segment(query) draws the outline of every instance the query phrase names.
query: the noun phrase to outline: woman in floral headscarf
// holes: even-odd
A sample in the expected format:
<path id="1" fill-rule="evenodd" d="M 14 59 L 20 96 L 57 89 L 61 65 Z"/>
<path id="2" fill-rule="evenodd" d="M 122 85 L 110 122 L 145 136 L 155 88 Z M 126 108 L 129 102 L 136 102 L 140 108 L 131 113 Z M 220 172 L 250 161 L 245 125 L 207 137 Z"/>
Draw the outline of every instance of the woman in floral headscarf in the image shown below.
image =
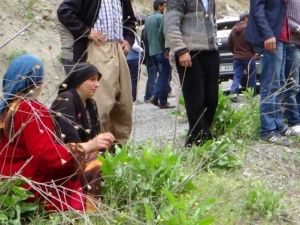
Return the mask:
<path id="1" fill-rule="evenodd" d="M 26 54 L 18 57 L 12 62 L 4 76 L 3 81 L 3 93 L 0 99 L 0 177 L 25 177 L 29 179 L 25 187 L 34 193 L 34 199 L 43 202 L 48 210 L 86 210 L 86 200 L 80 180 L 79 174 L 86 169 L 85 155 L 109 147 L 115 138 L 109 133 L 100 134 L 88 142 L 63 144 L 56 136 L 55 128 L 53 120 L 49 111 L 44 105 L 35 100 L 40 91 L 44 75 L 43 63 L 39 58 L 33 55 Z"/>

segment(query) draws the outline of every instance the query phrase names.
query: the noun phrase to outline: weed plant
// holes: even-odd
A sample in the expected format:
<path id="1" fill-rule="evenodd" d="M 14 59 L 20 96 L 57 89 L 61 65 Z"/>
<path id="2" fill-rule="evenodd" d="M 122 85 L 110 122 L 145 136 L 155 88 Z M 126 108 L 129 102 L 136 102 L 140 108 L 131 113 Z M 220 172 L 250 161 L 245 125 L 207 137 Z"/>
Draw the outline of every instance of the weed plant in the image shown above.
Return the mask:
<path id="1" fill-rule="evenodd" d="M 283 202 L 283 194 L 267 190 L 261 183 L 257 183 L 252 185 L 251 186 L 247 195 L 246 194 L 245 207 L 246 211 L 249 211 L 252 216 L 255 217 L 259 219 L 261 218 L 265 218 L 269 220 L 274 219 L 274 216 L 279 214 L 281 210 L 282 210 L 284 205 Z"/>
<path id="2" fill-rule="evenodd" d="M 28 191 L 21 186 L 23 182 L 20 180 L 1 180 L 0 183 L 0 224 L 7 224 L 20 225 L 26 221 L 38 209 L 38 205 L 34 203 L 30 203 L 26 201 L 29 198 L 34 196 Z"/>

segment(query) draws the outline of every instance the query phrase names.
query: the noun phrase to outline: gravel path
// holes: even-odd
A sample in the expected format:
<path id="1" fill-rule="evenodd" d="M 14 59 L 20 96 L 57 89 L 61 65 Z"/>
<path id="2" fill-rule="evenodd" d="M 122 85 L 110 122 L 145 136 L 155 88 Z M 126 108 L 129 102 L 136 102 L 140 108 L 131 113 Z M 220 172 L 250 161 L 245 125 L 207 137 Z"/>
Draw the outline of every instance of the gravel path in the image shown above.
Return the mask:
<path id="1" fill-rule="evenodd" d="M 157 144 L 161 144 L 167 142 L 172 142 L 173 144 L 174 139 L 176 144 L 183 145 L 184 139 L 188 128 L 187 119 L 181 116 L 176 116 L 176 108 L 168 109 L 161 109 L 149 103 L 143 103 L 145 89 L 145 85 L 147 77 L 142 76 L 139 82 L 138 91 L 137 104 L 134 105 L 133 110 L 133 118 L 134 122 L 133 129 L 131 135 L 131 139 L 138 143 L 144 143 L 150 140 Z M 172 105 L 176 105 L 176 101 L 174 97 L 167 99 Z"/>

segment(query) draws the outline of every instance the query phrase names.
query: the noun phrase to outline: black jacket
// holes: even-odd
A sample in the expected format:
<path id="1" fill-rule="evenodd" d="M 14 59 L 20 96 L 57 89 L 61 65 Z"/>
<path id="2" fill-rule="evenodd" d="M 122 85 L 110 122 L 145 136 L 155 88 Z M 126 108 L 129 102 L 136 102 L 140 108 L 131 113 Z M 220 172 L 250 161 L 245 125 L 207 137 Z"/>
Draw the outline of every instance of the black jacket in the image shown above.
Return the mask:
<path id="1" fill-rule="evenodd" d="M 85 142 L 90 140 L 100 133 L 100 124 L 98 116 L 98 112 L 96 104 L 94 100 L 90 97 L 86 102 L 86 108 L 75 89 L 71 89 L 64 92 L 60 93 L 52 104 L 51 108 L 56 124 L 58 127 L 60 132 L 66 136 L 63 139 L 64 143 L 76 143 Z"/>
<path id="2" fill-rule="evenodd" d="M 58 18 L 61 23 L 71 32 L 74 38 L 73 53 L 73 58 L 74 62 L 82 61 L 86 61 L 86 52 L 88 41 L 88 37 L 90 30 L 94 25 L 98 16 L 101 3 L 101 0 L 64 0 L 59 6 L 57 12 Z M 130 0 L 121 0 L 121 3 L 123 11 L 123 24 L 124 26 L 123 31 L 124 39 L 128 41 L 130 45 L 133 45 L 135 37 L 134 38 L 134 33 L 128 29 L 135 30 L 135 23 L 136 21 Z"/>

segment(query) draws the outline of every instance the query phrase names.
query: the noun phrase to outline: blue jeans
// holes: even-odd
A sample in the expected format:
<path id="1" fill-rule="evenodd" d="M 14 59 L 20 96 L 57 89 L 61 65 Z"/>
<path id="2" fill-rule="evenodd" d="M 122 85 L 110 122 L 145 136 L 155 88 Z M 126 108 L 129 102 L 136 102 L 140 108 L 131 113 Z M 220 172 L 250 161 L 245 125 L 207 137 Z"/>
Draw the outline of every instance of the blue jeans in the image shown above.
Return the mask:
<path id="1" fill-rule="evenodd" d="M 147 65 L 147 72 L 148 78 L 146 86 L 145 94 L 144 99 L 145 101 L 150 99 L 154 94 L 155 87 L 157 76 L 157 69 L 155 64 L 149 64 L 151 65 Z"/>
<path id="2" fill-rule="evenodd" d="M 253 88 L 255 91 L 256 85 L 256 64 L 255 59 L 250 60 L 240 59 L 234 59 L 233 63 L 234 75 L 234 76 L 231 88 L 231 93 L 238 93 L 239 91 L 239 87 L 243 78 L 244 74 L 244 70 L 248 71 L 247 72 L 248 77 L 247 82 L 247 87 L 245 88 Z"/>
<path id="3" fill-rule="evenodd" d="M 165 57 L 164 53 L 160 53 L 162 54 L 159 54 L 152 56 L 152 58 L 158 70 L 159 74 L 156 82 L 154 94 L 154 97 L 158 98 L 160 105 L 165 105 L 167 102 L 168 92 L 168 88 L 171 72 L 171 67 L 168 59 L 166 58 Z"/>
<path id="4" fill-rule="evenodd" d="M 139 68 L 139 60 L 127 60 L 128 65 L 130 73 L 132 88 L 132 92 L 133 102 L 137 101 L 136 100 L 137 94 L 137 87 Z"/>
<path id="5" fill-rule="evenodd" d="M 285 93 L 285 115 L 287 119 L 289 125 L 291 125 L 291 126 L 300 124 L 300 110 L 299 106 L 300 102 L 299 95 L 300 88 L 299 87 L 299 77 L 300 69 L 299 71 L 300 53 L 300 46 L 298 46 L 294 44 L 287 44 L 286 49 L 286 65 L 285 69 L 286 71 L 285 75 L 287 82 L 287 89 Z M 298 98 L 297 100 L 297 96 L 298 94 Z"/>
<path id="6" fill-rule="evenodd" d="M 260 120 L 261 124 L 260 137 L 264 137 L 273 132 L 278 132 L 282 131 L 285 127 L 283 113 L 281 109 L 281 103 L 280 92 L 282 91 L 281 80 L 281 72 L 284 58 L 283 57 L 283 43 L 279 41 L 277 44 L 277 50 L 273 53 L 267 51 L 263 48 L 258 47 L 254 49 L 258 53 L 263 54 L 261 61 L 261 70 L 262 68 L 260 79 L 261 88 L 260 91 Z"/>

